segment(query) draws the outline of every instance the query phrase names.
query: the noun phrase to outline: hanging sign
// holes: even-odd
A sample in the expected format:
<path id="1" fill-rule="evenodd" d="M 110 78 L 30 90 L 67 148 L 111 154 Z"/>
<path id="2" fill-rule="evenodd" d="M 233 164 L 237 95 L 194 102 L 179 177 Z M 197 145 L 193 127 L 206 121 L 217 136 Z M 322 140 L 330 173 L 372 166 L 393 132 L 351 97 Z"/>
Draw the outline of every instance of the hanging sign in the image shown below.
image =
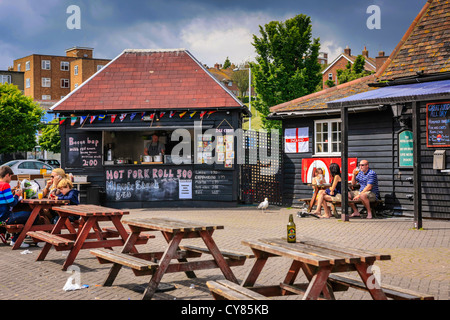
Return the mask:
<path id="1" fill-rule="evenodd" d="M 398 144 L 399 166 L 401 167 L 408 168 L 412 168 L 413 166 L 413 135 L 412 131 L 408 130 L 403 130 L 405 131 L 400 132 L 398 136 Z"/>

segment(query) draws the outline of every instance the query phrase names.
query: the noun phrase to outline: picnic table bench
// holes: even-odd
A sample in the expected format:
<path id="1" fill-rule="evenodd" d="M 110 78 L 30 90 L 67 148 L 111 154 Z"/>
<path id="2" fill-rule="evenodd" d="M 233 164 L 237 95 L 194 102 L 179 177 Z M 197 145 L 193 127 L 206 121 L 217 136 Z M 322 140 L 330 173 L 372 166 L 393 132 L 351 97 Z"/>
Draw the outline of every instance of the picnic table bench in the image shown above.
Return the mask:
<path id="1" fill-rule="evenodd" d="M 225 228 L 223 226 L 203 223 L 165 218 L 131 218 L 123 221 L 129 225 L 131 232 L 121 252 L 115 252 L 103 249 L 91 250 L 91 254 L 95 255 L 101 264 L 106 263 L 114 263 L 103 285 L 111 286 L 123 266 L 130 267 L 136 276 L 152 275 L 150 281 L 141 299 L 151 299 L 165 273 L 184 272 L 190 278 L 195 278 L 195 270 L 219 268 L 227 280 L 237 283 L 237 279 L 229 267 L 243 265 L 250 255 L 226 250 L 220 251 L 212 238 L 214 231 Z M 146 231 L 160 231 L 168 244 L 165 251 L 134 253 L 130 251 L 140 233 Z M 201 238 L 207 247 L 205 248 L 190 245 L 180 246 L 181 239 Z M 213 260 L 198 260 L 188 261 L 187 258 L 200 258 L 204 253 L 212 256 Z M 177 259 L 178 263 L 170 262 Z"/>
<path id="2" fill-rule="evenodd" d="M 219 280 L 215 281 L 209 281 L 206 283 L 212 295 L 215 300 L 266 300 L 270 299 L 263 295 L 249 289 L 227 280 Z"/>

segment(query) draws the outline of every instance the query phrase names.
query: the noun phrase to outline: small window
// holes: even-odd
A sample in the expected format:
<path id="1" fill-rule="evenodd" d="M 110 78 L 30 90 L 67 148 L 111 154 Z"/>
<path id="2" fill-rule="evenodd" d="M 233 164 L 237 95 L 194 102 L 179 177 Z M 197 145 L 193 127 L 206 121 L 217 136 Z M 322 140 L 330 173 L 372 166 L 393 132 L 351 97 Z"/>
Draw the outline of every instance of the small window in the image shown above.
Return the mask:
<path id="1" fill-rule="evenodd" d="M 51 100 L 51 95 L 42 95 L 42 100 Z"/>
<path id="2" fill-rule="evenodd" d="M 26 61 L 26 71 L 29 71 L 30 69 L 30 61 Z"/>
<path id="3" fill-rule="evenodd" d="M 328 156 L 335 155 L 340 155 L 341 131 L 341 119 L 331 119 L 329 120 L 325 120 L 315 121 L 315 155 L 324 155 Z"/>
<path id="4" fill-rule="evenodd" d="M 42 60 L 42 69 L 45 70 L 50 70 L 51 68 L 51 64 L 50 60 Z"/>
<path id="5" fill-rule="evenodd" d="M 21 64 L 18 64 L 17 67 L 17 71 L 19 71 L 20 73 L 21 69 Z"/>
<path id="6" fill-rule="evenodd" d="M 70 69 L 70 63 L 66 61 L 61 61 L 61 70 L 64 71 L 69 71 Z"/>
<path id="7" fill-rule="evenodd" d="M 61 79 L 61 88 L 68 88 L 70 87 L 69 83 L 69 79 Z"/>
<path id="8" fill-rule="evenodd" d="M 0 84 L 11 83 L 11 76 L 9 75 L 0 75 Z"/>
<path id="9" fill-rule="evenodd" d="M 333 73 L 329 73 L 328 76 L 328 80 L 333 80 Z"/>
<path id="10" fill-rule="evenodd" d="M 51 87 L 51 79 L 49 78 L 42 78 L 42 87 Z"/>
<path id="11" fill-rule="evenodd" d="M 78 66 L 75 66 L 74 69 L 74 75 L 78 75 Z"/>
<path id="12" fill-rule="evenodd" d="M 25 82 L 26 83 L 25 87 L 26 85 L 26 88 L 30 88 L 31 86 L 31 82 L 30 78 L 27 78 Z"/>

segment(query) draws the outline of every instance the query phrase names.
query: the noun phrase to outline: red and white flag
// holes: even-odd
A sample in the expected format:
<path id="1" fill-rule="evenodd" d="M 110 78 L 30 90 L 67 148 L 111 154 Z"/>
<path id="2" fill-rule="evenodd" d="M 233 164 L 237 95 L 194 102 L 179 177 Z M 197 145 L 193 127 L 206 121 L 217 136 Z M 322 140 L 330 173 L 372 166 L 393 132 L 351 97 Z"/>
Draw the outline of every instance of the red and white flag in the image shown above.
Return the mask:
<path id="1" fill-rule="evenodd" d="M 126 118 L 127 114 L 128 113 L 124 113 L 122 114 L 121 114 L 119 118 L 121 122 Z"/>
<path id="2" fill-rule="evenodd" d="M 117 116 L 117 114 L 112 114 L 111 117 L 111 123 L 114 123 Z"/>
<path id="3" fill-rule="evenodd" d="M 285 153 L 296 153 L 309 152 L 309 132 L 308 127 L 301 128 L 285 129 Z"/>

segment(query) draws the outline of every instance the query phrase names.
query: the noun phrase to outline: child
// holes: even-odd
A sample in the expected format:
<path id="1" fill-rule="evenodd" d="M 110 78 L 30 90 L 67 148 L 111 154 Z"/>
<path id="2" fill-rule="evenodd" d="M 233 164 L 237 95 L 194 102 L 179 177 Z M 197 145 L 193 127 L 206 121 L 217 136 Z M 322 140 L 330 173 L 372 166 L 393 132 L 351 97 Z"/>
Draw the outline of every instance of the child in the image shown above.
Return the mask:
<path id="1" fill-rule="evenodd" d="M 73 189 L 73 185 L 70 179 L 66 178 L 62 178 L 58 183 L 57 188 L 60 192 L 58 196 L 51 194 L 50 197 L 51 199 L 66 200 L 70 200 L 69 205 L 78 205 L 79 203 L 79 191 L 75 189 Z M 79 216 L 70 216 L 69 219 L 72 222 L 79 219 Z M 57 220 L 58 220 L 59 216 L 57 216 L 53 223 L 56 224 Z"/>
<path id="2" fill-rule="evenodd" d="M 315 185 L 320 185 L 326 183 L 323 176 L 323 169 L 321 168 L 317 168 L 315 172 L 315 176 L 314 177 L 312 180 L 312 184 Z"/>

